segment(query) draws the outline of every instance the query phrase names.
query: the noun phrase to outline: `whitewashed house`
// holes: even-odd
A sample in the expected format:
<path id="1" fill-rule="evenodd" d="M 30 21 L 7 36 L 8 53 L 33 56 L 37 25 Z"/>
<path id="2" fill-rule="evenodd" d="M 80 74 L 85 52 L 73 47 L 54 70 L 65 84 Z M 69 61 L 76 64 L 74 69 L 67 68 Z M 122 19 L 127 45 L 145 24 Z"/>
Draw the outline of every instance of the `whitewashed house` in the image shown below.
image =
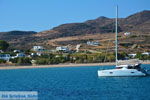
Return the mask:
<path id="1" fill-rule="evenodd" d="M 61 51 L 68 52 L 69 50 L 70 49 L 66 46 L 58 46 L 60 47 L 56 47 L 56 51 Z"/>
<path id="2" fill-rule="evenodd" d="M 131 34 L 130 32 L 125 32 L 124 35 L 127 36 Z"/>
<path id="3" fill-rule="evenodd" d="M 26 54 L 22 53 L 17 53 L 16 56 L 13 56 L 11 57 L 12 59 L 22 57 L 26 57 Z"/>
<path id="4" fill-rule="evenodd" d="M 129 57 L 133 58 L 138 54 L 128 54 Z"/>
<path id="5" fill-rule="evenodd" d="M 33 51 L 35 51 L 40 52 L 45 50 L 43 46 L 33 46 Z"/>
<path id="6" fill-rule="evenodd" d="M 0 54 L 0 59 L 2 59 L 8 61 L 9 61 L 10 57 L 11 58 L 10 54 Z"/>
<path id="7" fill-rule="evenodd" d="M 19 53 L 15 56 L 18 57 L 25 57 L 27 56 L 23 53 Z"/>
<path id="8" fill-rule="evenodd" d="M 36 53 L 32 53 L 29 55 L 33 56 L 36 56 Z"/>
<path id="9" fill-rule="evenodd" d="M 143 55 L 150 55 L 150 52 L 145 52 L 143 53 L 141 54 Z"/>
<path id="10" fill-rule="evenodd" d="M 41 56 L 43 54 L 39 52 L 35 53 L 38 55 L 36 56 Z"/>
<path id="11" fill-rule="evenodd" d="M 100 42 L 98 41 L 87 41 L 87 45 L 98 46 L 100 45 Z"/>
<path id="12" fill-rule="evenodd" d="M 20 53 L 22 51 L 19 50 L 15 50 L 12 52 L 16 53 Z"/>

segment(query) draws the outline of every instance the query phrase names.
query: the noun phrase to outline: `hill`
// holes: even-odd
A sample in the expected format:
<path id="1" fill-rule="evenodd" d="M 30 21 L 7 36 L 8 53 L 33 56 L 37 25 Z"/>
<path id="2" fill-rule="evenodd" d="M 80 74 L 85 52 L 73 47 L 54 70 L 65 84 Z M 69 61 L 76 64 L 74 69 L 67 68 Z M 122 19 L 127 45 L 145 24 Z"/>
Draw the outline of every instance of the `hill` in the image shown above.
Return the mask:
<path id="1" fill-rule="evenodd" d="M 101 17 L 96 18 L 98 19 L 90 20 L 86 21 L 82 23 L 75 23 L 63 24 L 59 26 L 53 28 L 49 30 L 40 32 L 39 33 L 33 32 L 16 31 L 6 32 L 1 32 L 0 35 L 0 39 L 5 40 L 12 44 L 14 46 L 12 47 L 21 48 L 26 47 L 26 49 L 28 49 L 32 47 L 34 45 L 42 45 L 48 48 L 50 48 L 59 45 L 65 45 L 70 44 L 75 45 L 79 43 L 85 43 L 90 39 L 108 42 L 107 40 L 109 40 L 113 38 L 109 36 L 114 36 L 115 26 L 115 19 L 113 18 L 108 18 L 103 16 Z M 150 42 L 148 38 L 150 34 L 150 11 L 148 10 L 144 10 L 146 11 L 139 12 L 135 14 L 129 16 L 125 18 L 119 18 L 118 32 L 120 32 L 120 38 L 123 44 L 124 43 L 130 42 L 133 44 L 139 44 L 143 47 L 149 48 L 149 45 L 148 45 Z M 132 36 L 128 37 L 122 37 L 122 34 L 125 32 L 131 32 L 132 34 Z M 143 44 L 146 43 L 145 45 Z"/>
<path id="2" fill-rule="evenodd" d="M 4 32 L 0 32 L 0 39 L 3 40 L 4 40 L 10 43 L 13 48 L 19 48 L 20 49 L 25 47 L 23 46 L 28 46 L 28 45 L 32 40 L 34 38 L 33 35 L 36 34 L 37 34 L 37 32 L 31 31 L 19 31 L 15 30 L 15 31 Z"/>
<path id="3" fill-rule="evenodd" d="M 104 33 L 110 33 L 115 31 L 115 29 L 114 25 L 115 19 L 111 18 L 104 17 L 100 17 L 94 20 L 90 20 L 82 23 L 78 23 L 64 24 L 54 28 L 52 30 L 58 31 L 58 32 L 62 33 L 62 36 L 69 36 L 80 35 L 87 34 Z M 128 18 L 120 18 L 119 21 L 118 32 L 129 31 L 134 31 L 132 30 L 141 31 L 143 30 L 147 32 L 150 31 L 150 28 L 148 27 L 150 24 L 150 11 L 143 11 L 138 13 L 137 13 L 127 17 Z M 141 27 L 142 26 L 144 27 Z"/>

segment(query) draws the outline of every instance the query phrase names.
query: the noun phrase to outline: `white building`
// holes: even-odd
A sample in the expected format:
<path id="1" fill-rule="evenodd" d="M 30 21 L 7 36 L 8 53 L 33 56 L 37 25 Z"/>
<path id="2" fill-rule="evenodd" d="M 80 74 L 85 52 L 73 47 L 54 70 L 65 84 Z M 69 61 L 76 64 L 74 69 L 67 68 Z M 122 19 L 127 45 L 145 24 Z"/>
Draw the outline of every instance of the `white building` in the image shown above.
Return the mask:
<path id="1" fill-rule="evenodd" d="M 56 47 L 56 51 L 61 51 L 68 52 L 69 50 L 70 49 L 66 46 L 58 46 L 60 47 Z"/>
<path id="2" fill-rule="evenodd" d="M 44 51 L 45 50 L 43 46 L 33 46 L 33 51 Z"/>
<path id="3" fill-rule="evenodd" d="M 130 32 L 125 32 L 124 35 L 127 36 L 131 34 Z"/>
<path id="4" fill-rule="evenodd" d="M 10 57 L 11 58 L 10 54 L 0 54 L 0 59 L 2 59 L 8 61 L 9 61 Z"/>
<path id="5" fill-rule="evenodd" d="M 128 56 L 134 58 L 136 55 L 137 54 L 128 54 Z"/>
<path id="6" fill-rule="evenodd" d="M 15 56 L 18 57 L 25 57 L 27 56 L 23 53 L 19 53 Z"/>
<path id="7" fill-rule="evenodd" d="M 16 56 L 13 56 L 11 57 L 12 59 L 20 57 L 26 57 L 26 54 L 22 53 L 17 53 Z"/>
<path id="8" fill-rule="evenodd" d="M 15 50 L 12 52 L 16 53 L 20 53 L 22 51 L 19 50 Z"/>
<path id="9" fill-rule="evenodd" d="M 31 56 L 41 56 L 43 54 L 40 52 L 36 52 L 38 53 L 31 53 Z"/>
<path id="10" fill-rule="evenodd" d="M 98 41 L 87 41 L 87 45 L 98 46 L 100 45 L 100 42 Z"/>
<path id="11" fill-rule="evenodd" d="M 141 54 L 143 55 L 150 55 L 150 52 L 145 52 L 143 53 Z"/>

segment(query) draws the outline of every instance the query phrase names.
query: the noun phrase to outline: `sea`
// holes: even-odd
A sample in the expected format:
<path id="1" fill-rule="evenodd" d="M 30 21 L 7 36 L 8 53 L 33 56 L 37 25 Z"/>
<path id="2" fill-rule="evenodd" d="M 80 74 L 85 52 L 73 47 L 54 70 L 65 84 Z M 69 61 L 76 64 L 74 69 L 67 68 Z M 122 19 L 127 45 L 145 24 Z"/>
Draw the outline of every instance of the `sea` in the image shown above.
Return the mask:
<path id="1" fill-rule="evenodd" d="M 110 69 L 115 67 L 113 66 L 84 66 L 82 67 L 73 67 L 45 68 L 23 69 L 22 69 L 0 70 L 0 91 L 37 91 L 38 93 L 38 100 L 150 100 L 150 76 L 142 77 L 98 77 L 97 72 L 100 69 Z M 141 66 L 147 69 L 150 69 L 150 65 L 146 64 L 148 65 L 143 65 Z"/>

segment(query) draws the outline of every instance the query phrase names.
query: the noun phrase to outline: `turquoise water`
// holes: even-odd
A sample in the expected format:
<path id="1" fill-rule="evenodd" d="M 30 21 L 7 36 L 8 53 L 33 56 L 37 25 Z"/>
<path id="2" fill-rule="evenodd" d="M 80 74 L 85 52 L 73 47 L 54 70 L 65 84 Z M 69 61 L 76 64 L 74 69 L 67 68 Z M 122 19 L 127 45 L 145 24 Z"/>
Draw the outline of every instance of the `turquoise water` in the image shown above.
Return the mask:
<path id="1" fill-rule="evenodd" d="M 95 66 L 91 66 L 89 67 L 74 67 L 52 68 L 30 69 L 26 69 L 4 70 L 0 70 L 0 91 L 38 91 L 39 96 L 39 100 L 117 100 L 115 99 L 122 100 L 150 100 L 150 78 L 149 76 L 145 77 L 108 77 L 98 78 L 97 74 L 97 70 L 101 67 Z M 113 68 L 113 66 L 105 66 L 100 69 L 104 69 Z M 142 67 L 149 68 L 150 70 L 150 65 L 142 65 Z"/>

